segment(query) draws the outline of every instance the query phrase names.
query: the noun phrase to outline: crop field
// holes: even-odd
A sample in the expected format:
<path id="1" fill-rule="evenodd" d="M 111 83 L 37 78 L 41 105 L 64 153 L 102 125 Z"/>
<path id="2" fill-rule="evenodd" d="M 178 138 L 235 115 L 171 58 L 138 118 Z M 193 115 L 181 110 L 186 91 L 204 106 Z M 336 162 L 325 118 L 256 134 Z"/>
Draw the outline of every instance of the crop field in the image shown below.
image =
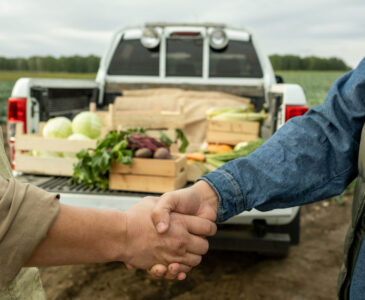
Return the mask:
<path id="1" fill-rule="evenodd" d="M 336 79 L 345 73 L 341 71 L 277 71 L 276 73 L 282 76 L 285 83 L 296 83 L 300 85 L 304 90 L 308 103 L 310 107 L 321 105 L 325 99 L 330 88 Z"/>
<path id="2" fill-rule="evenodd" d="M 277 74 L 282 75 L 286 83 L 296 83 L 302 86 L 306 95 L 309 106 L 311 107 L 319 105 L 323 102 L 331 86 L 335 80 L 343 74 L 343 72 L 330 71 L 326 72 L 318 71 L 277 71 Z M 0 119 L 3 123 L 5 119 L 7 106 L 6 101 L 10 95 L 11 91 L 16 80 L 21 77 L 53 78 L 82 79 L 91 79 L 95 78 L 95 74 L 85 74 L 63 73 L 50 73 L 42 72 L 38 73 L 34 72 L 12 72 L 0 71 Z"/>

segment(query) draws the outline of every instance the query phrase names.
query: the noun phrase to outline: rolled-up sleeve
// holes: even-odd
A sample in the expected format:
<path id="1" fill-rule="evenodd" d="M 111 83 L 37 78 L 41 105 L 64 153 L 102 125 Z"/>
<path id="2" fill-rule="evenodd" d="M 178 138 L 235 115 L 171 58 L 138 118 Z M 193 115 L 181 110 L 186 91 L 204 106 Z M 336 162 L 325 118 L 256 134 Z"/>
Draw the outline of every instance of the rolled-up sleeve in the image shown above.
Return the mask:
<path id="1" fill-rule="evenodd" d="M 5 179 L 0 176 L 0 288 L 6 288 L 16 276 L 25 263 L 27 262 L 38 245 L 46 236 L 49 229 L 58 215 L 59 209 L 59 196 L 45 191 L 30 184 L 21 183 L 15 179 Z"/>

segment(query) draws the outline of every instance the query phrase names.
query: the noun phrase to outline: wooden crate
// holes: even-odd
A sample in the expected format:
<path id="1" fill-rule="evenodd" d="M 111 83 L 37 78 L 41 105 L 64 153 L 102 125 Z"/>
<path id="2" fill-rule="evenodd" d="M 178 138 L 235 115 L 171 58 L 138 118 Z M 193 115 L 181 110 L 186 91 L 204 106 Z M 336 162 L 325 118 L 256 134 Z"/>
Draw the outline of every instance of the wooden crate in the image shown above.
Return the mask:
<path id="1" fill-rule="evenodd" d="M 177 156 L 172 159 L 159 159 L 137 158 L 133 158 L 133 164 L 129 165 L 115 163 L 113 164 L 109 174 L 109 188 L 113 190 L 121 190 L 145 192 L 158 193 L 162 193 L 175 190 L 184 187 L 187 182 L 187 169 L 186 158 L 183 156 Z"/>
<path id="2" fill-rule="evenodd" d="M 51 157 L 39 157 L 31 155 L 33 150 L 38 151 L 61 152 L 77 153 L 83 149 L 92 148 L 96 147 L 96 140 L 88 140 L 84 141 L 61 139 L 47 139 L 39 135 L 22 134 L 24 133 L 21 124 L 16 130 L 15 144 L 14 144 L 16 152 L 15 157 L 15 170 L 23 173 L 47 175 L 64 176 L 72 176 L 73 172 L 73 164 L 77 162 L 77 158 Z"/>
<path id="3" fill-rule="evenodd" d="M 124 128 L 139 127 L 149 129 L 183 129 L 185 125 L 185 120 L 182 105 L 178 111 L 165 111 L 161 109 L 161 106 L 155 106 L 153 110 L 146 111 L 118 110 L 116 109 L 114 104 L 109 104 L 108 111 L 97 111 L 95 103 L 90 103 L 90 110 L 98 114 L 103 121 L 105 127 L 108 131 L 113 130 L 120 130 Z"/>
<path id="4" fill-rule="evenodd" d="M 221 143 L 226 144 L 235 145 L 241 142 L 257 140 L 259 137 L 260 123 L 251 121 L 237 121 L 215 120 L 207 120 L 207 130 L 206 141 L 209 143 Z"/>

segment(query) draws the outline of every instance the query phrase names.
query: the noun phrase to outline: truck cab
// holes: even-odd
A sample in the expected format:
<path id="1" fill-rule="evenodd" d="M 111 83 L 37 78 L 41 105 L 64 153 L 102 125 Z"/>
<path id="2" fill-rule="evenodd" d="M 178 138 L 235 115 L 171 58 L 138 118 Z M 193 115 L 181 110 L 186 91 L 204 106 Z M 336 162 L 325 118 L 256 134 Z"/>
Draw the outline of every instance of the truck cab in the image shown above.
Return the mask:
<path id="1" fill-rule="evenodd" d="M 150 88 L 176 88 L 203 91 L 218 91 L 248 98 L 258 111 L 265 107 L 268 113 L 268 118 L 261 127 L 261 137 L 268 138 L 290 118 L 304 114 L 307 110 L 305 95 L 301 87 L 294 84 L 278 83 L 269 59 L 261 50 L 253 34 L 242 28 L 236 28 L 221 24 L 209 23 L 195 24 L 148 23 L 140 26 L 125 28 L 116 31 L 101 60 L 99 69 L 95 81 L 77 80 L 23 78 L 18 80 L 9 99 L 8 123 L 10 143 L 14 142 L 15 126 L 18 121 L 23 123 L 25 132 L 32 133 L 39 131 L 39 123 L 55 116 L 66 116 L 71 118 L 80 111 L 88 110 L 90 103 L 95 102 L 99 110 L 114 102 L 115 97 L 122 95 L 123 91 Z M 219 225 L 219 231 L 211 241 L 212 248 L 227 250 L 246 250 L 264 253 L 285 254 L 291 245 L 299 242 L 299 207 L 262 212 L 255 210 L 244 212 Z M 148 194 L 139 193 L 108 191 L 68 185 L 68 178 L 17 174 L 19 180 L 29 181 L 47 190 L 61 194 L 61 202 L 73 205 L 104 208 L 127 209 Z"/>

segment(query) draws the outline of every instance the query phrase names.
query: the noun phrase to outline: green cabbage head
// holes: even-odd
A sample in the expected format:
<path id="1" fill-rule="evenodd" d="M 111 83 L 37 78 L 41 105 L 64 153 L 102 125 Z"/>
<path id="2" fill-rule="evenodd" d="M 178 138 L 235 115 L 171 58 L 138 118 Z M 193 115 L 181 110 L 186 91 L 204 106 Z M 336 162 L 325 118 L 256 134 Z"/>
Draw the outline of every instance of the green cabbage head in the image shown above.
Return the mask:
<path id="1" fill-rule="evenodd" d="M 72 135 L 68 137 L 68 140 L 90 140 L 90 138 L 82 134 L 76 133 L 72 134 Z M 76 153 L 74 153 L 64 152 L 63 155 L 64 157 L 71 158 L 76 158 Z"/>
<path id="2" fill-rule="evenodd" d="M 102 121 L 100 117 L 95 113 L 91 112 L 82 112 L 75 116 L 75 117 L 72 122 L 72 128 L 74 133 L 82 134 L 92 139 L 96 139 L 100 137 L 102 126 Z"/>
<path id="3" fill-rule="evenodd" d="M 68 118 L 64 117 L 55 117 L 57 118 L 53 118 L 48 121 L 43 129 L 43 136 L 46 138 L 66 138 L 72 134 L 72 124 L 70 120 Z"/>

